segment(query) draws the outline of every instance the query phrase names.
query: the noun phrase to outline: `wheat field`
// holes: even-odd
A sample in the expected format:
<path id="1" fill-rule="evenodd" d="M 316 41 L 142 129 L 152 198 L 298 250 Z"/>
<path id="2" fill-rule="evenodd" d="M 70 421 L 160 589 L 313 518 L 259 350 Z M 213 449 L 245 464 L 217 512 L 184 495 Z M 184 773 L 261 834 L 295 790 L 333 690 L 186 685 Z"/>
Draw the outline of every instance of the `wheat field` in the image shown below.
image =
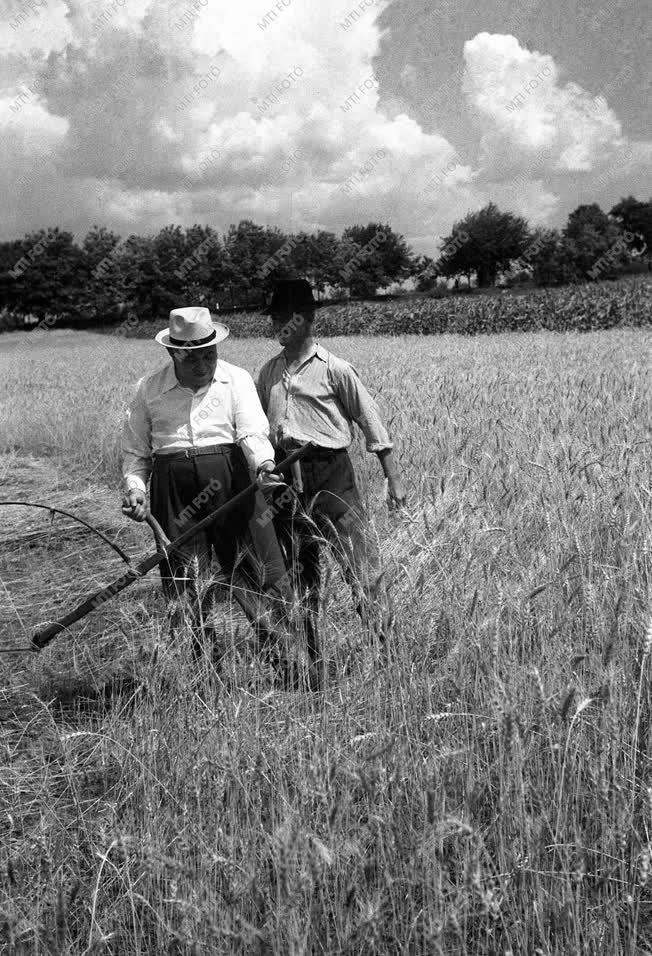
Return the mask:
<path id="1" fill-rule="evenodd" d="M 221 680 L 191 654 L 190 637 L 171 644 L 155 575 L 142 581 L 35 656 L 22 653 L 32 627 L 65 611 L 80 597 L 120 574 L 121 562 L 100 540 L 77 534 L 44 513 L 1 507 L 0 602 L 0 953 L 15 954 L 513 954 L 641 956 L 652 953 L 651 834 L 652 828 L 650 558 L 651 513 L 649 331 L 617 329 L 591 333 L 328 339 L 322 343 L 357 366 L 386 415 L 409 492 L 405 513 L 387 512 L 379 465 L 356 438 L 352 453 L 381 550 L 394 614 L 387 659 L 380 659 L 360 627 L 336 567 L 332 564 L 323 607 L 329 674 L 323 694 L 279 691 L 250 648 L 244 623 L 226 602 L 215 617 L 230 651 Z M 126 523 L 119 511 L 118 426 L 135 379 L 168 358 L 152 342 L 67 331 L 6 334 L 0 340 L 0 498 L 39 501 L 86 515 L 135 555 L 152 549 L 145 528 Z M 221 355 L 254 373 L 276 349 L 272 341 L 228 339 Z"/>

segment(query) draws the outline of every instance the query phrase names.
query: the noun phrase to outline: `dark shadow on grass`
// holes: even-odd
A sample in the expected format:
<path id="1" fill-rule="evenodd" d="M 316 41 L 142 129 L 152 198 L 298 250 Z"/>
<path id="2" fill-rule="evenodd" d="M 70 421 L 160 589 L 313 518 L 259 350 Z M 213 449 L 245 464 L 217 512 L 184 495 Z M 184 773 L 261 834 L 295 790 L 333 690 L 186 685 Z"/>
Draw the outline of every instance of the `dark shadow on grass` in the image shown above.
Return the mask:
<path id="1" fill-rule="evenodd" d="M 148 694 L 147 681 L 142 677 L 132 674 L 115 676 L 96 686 L 81 683 L 77 681 L 65 681 L 58 683 L 51 693 L 43 695 L 48 701 L 50 711 L 54 719 L 69 724 L 103 716 L 110 711 L 118 711 L 128 714 L 134 711 L 144 696 Z"/>

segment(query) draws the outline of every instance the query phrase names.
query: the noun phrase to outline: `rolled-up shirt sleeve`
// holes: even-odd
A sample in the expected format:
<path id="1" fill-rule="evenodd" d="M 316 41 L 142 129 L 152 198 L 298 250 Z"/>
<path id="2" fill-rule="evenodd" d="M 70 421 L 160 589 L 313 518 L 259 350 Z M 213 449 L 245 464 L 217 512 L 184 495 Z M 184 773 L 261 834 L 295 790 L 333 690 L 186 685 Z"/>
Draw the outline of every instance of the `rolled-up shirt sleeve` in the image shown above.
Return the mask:
<path id="1" fill-rule="evenodd" d="M 151 433 L 151 425 L 143 393 L 143 385 L 142 381 L 137 385 L 136 393 L 127 411 L 123 426 L 122 436 L 123 476 L 125 490 L 137 489 L 145 492 L 152 468 Z"/>
<path id="2" fill-rule="evenodd" d="M 365 437 L 367 452 L 376 452 L 393 448 L 393 444 L 382 420 L 380 411 L 376 403 L 362 382 L 356 370 L 350 364 L 342 362 L 335 371 L 335 380 L 338 397 L 346 413 L 360 427 Z"/>
<path id="3" fill-rule="evenodd" d="M 263 410 L 257 390 L 251 375 L 243 370 L 240 381 L 236 390 L 235 411 L 235 420 L 236 442 L 240 444 L 251 472 L 255 473 L 262 463 L 269 460 L 274 461 L 274 450 L 269 439 L 269 424 Z"/>

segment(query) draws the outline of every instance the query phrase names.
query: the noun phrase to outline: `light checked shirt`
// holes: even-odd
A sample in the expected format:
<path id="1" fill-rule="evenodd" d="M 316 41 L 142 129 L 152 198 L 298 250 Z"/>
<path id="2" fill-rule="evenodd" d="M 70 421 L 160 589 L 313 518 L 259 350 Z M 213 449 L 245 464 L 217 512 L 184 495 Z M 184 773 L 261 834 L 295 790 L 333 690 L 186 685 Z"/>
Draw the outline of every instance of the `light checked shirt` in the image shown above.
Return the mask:
<path id="1" fill-rule="evenodd" d="M 196 392 L 178 383 L 172 363 L 142 378 L 138 383 L 135 395 L 124 422 L 122 439 L 124 487 L 145 491 L 152 468 L 152 455 L 157 452 L 169 452 L 210 445 L 239 443 L 251 471 L 255 472 L 264 461 L 274 458 L 274 451 L 268 439 L 268 423 L 260 404 L 252 377 L 247 371 L 219 359 L 212 382 Z"/>
<path id="2" fill-rule="evenodd" d="M 360 427 L 365 437 L 367 450 L 372 453 L 393 447 L 374 400 L 366 389 L 353 366 L 316 344 L 312 352 L 291 375 L 284 350 L 265 364 L 259 374 L 257 386 L 261 403 L 269 421 L 271 441 L 275 444 L 281 444 L 283 439 L 290 439 L 302 443 L 310 441 L 321 447 L 339 450 L 348 447 L 352 440 L 352 421 Z"/>

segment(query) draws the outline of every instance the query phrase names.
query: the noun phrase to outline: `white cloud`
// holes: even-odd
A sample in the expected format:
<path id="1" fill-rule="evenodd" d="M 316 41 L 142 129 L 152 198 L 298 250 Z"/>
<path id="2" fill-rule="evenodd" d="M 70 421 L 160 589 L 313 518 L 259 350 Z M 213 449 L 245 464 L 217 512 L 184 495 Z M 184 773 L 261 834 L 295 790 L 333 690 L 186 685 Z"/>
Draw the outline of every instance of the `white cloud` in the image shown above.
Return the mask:
<path id="1" fill-rule="evenodd" d="M 562 82 L 559 69 L 550 55 L 526 49 L 511 35 L 480 33 L 464 44 L 465 71 L 462 83 L 469 111 L 480 132 L 480 139 L 476 185 L 478 191 L 502 207 L 523 215 L 533 224 L 550 223 L 562 201 L 591 201 L 598 200 L 608 184 L 641 175 L 649 162 L 652 143 L 630 142 L 623 134 L 620 122 L 604 97 L 590 94 L 574 81 Z"/>
<path id="2" fill-rule="evenodd" d="M 257 0 L 239 4 L 195 3 L 183 0 L 50 0 L 36 27 L 26 22 L 0 45 L 1 182 L 11 208 L 1 227 L 8 236 L 45 224 L 58 224 L 82 233 L 97 221 L 122 231 L 150 232 L 169 222 L 208 222 L 222 229 L 244 217 L 292 228 L 340 230 L 353 222 L 387 221 L 413 240 L 418 250 L 428 252 L 458 217 L 492 199 L 523 212 L 533 221 L 545 221 L 556 209 L 557 195 L 547 177 L 552 172 L 595 168 L 623 142 L 618 121 L 604 101 L 596 108 L 593 99 L 572 82 L 560 87 L 557 68 L 549 56 L 523 49 L 513 37 L 480 34 L 465 44 L 467 96 L 483 132 L 477 168 L 442 135 L 425 132 L 405 111 L 389 116 L 383 109 L 373 68 L 381 42 L 377 5 L 345 30 L 341 25 L 352 9 L 351 0 L 333 0 L 328 4 Z M 546 80 L 528 93 L 519 109 L 506 107 L 539 72 Z M 29 187 L 17 186 L 29 168 Z M 24 101 L 19 112 L 11 109 L 18 96 Z M 10 0 L 18 11 L 23 0 Z"/>
<path id="3" fill-rule="evenodd" d="M 435 170 L 450 162 L 456 151 L 444 137 L 426 133 L 405 113 L 388 119 L 379 108 L 379 91 L 372 67 L 382 37 L 375 20 L 382 4 L 345 30 L 341 25 L 351 10 L 351 0 L 342 0 L 323 6 L 255 0 L 246 4 L 184 6 L 179 0 L 128 0 L 68 0 L 56 7 L 57 24 L 66 7 L 67 44 L 43 44 L 39 57 L 32 52 L 31 69 L 42 76 L 36 101 L 58 135 L 57 185 L 49 168 L 39 187 L 44 211 L 60 210 L 60 203 L 48 204 L 43 194 L 55 188 L 76 193 L 76 227 L 99 219 L 145 231 L 162 221 L 192 222 L 202 218 L 222 227 L 244 216 L 306 228 L 343 228 L 355 218 L 389 220 L 406 232 L 423 213 L 423 190 Z M 14 173 L 25 135 L 9 117 L 3 133 L 12 144 Z M 445 196 L 447 219 L 458 207 L 449 191 L 427 200 L 431 215 Z M 468 166 L 459 165 L 454 176 L 461 186 L 473 178 Z M 32 226 L 32 207 L 23 205 L 26 229 Z M 302 158 L 288 166 L 288 157 L 298 152 Z M 43 30 L 47 27 L 47 11 L 40 16 Z M 33 115 L 36 137 L 41 120 Z M 32 114 L 24 110 L 24 126 Z"/>
<path id="4" fill-rule="evenodd" d="M 592 96 L 574 82 L 560 83 L 558 69 L 551 56 L 523 48 L 514 36 L 480 33 L 463 45 L 467 71 L 464 81 L 464 91 L 482 129 L 481 162 L 485 170 L 506 174 L 528 168 L 534 163 L 541 165 L 540 158 L 545 151 L 547 169 L 553 171 L 588 171 L 605 162 L 624 145 L 620 122 L 605 101 Z"/>
<path id="5" fill-rule="evenodd" d="M 68 11 L 66 3 L 61 0 L 3 0 L 2 22 L 0 20 L 0 56 L 10 54 L 16 57 L 27 57 L 34 51 L 45 53 L 63 48 L 72 35 L 67 17 Z"/>

